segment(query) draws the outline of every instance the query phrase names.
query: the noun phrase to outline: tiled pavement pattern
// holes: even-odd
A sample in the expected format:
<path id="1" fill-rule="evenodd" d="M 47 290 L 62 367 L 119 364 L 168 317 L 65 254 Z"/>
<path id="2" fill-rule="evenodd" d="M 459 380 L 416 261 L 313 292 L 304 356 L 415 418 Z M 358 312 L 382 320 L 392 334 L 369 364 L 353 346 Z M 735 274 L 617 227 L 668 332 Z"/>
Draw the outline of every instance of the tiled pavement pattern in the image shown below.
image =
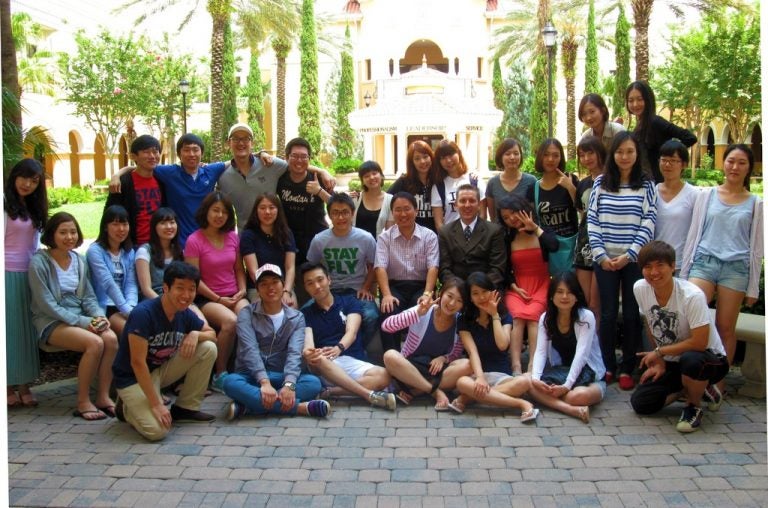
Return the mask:
<path id="1" fill-rule="evenodd" d="M 464 415 L 438 414 L 424 398 L 393 413 L 350 400 L 333 401 L 334 413 L 327 420 L 308 418 L 248 418 L 232 423 L 220 420 L 212 424 L 186 424 L 177 426 L 163 443 L 147 443 L 122 422 L 114 421 L 87 423 L 71 416 L 76 393 L 72 381 L 42 387 L 37 391 L 41 406 L 9 413 L 9 441 L 10 505 L 15 506 L 206 506 L 289 507 L 310 506 L 370 507 L 616 506 L 768 506 L 768 488 L 766 461 L 766 402 L 731 396 L 717 413 L 705 413 L 702 430 L 685 436 L 673 428 L 682 408 L 678 403 L 656 416 L 639 418 L 629 409 L 628 394 L 610 385 L 607 400 L 595 408 L 589 425 L 545 409 L 534 427 L 521 424 L 516 415 L 485 408 L 470 408 Z M 207 398 L 202 409 L 222 415 L 227 399 L 217 394 Z"/>

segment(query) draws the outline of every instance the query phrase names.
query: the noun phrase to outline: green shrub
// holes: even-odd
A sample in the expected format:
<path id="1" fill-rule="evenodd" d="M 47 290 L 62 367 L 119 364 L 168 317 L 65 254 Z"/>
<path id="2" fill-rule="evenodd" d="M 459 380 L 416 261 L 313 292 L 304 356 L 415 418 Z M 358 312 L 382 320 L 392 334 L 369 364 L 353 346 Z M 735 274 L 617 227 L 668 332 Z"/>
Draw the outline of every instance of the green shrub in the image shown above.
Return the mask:
<path id="1" fill-rule="evenodd" d="M 335 174 L 344 174 L 355 173 L 363 162 L 359 159 L 351 158 L 340 158 L 335 160 L 331 166 L 331 168 Z"/>
<path id="2" fill-rule="evenodd" d="M 211 160 L 211 148 L 212 144 L 210 132 L 209 130 L 194 130 L 191 132 L 201 138 L 204 144 L 204 150 L 202 156 L 201 161 L 206 162 L 215 162 Z M 260 149 L 258 146 L 256 149 Z M 175 151 L 175 146 L 173 148 Z"/>
<path id="3" fill-rule="evenodd" d="M 49 209 L 53 209 L 58 208 L 65 204 L 87 203 L 97 201 L 91 189 L 87 187 L 74 186 L 69 188 L 52 188 L 48 190 Z"/>
<path id="4" fill-rule="evenodd" d="M 763 183 L 761 182 L 754 182 L 750 184 L 750 192 L 760 197 L 762 197 L 763 193 Z"/>
<path id="5" fill-rule="evenodd" d="M 708 169 L 700 168 L 695 171 L 695 180 L 691 176 L 692 173 L 691 168 L 685 168 L 682 173 L 681 178 L 692 183 L 698 180 L 707 180 L 717 182 L 713 185 L 721 185 L 724 177 L 722 171 L 714 169 Z"/>
<path id="6" fill-rule="evenodd" d="M 522 172 L 532 174 L 538 178 L 541 176 L 536 172 L 535 167 L 535 158 L 532 156 L 527 156 L 523 162 L 520 168 Z"/>
<path id="7" fill-rule="evenodd" d="M 355 180 L 349 181 L 348 188 L 350 191 L 354 191 L 361 192 L 362 190 L 362 184 L 359 179 Z M 395 181 L 387 180 L 382 185 L 383 192 L 387 192 L 391 186 Z"/>

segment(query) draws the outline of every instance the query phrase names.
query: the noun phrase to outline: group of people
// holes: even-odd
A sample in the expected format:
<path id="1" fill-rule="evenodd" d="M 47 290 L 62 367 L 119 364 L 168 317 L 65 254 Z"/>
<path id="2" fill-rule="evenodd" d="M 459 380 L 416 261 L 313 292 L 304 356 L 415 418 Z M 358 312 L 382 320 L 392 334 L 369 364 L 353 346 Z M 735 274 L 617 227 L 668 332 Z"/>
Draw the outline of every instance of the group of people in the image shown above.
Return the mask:
<path id="1" fill-rule="evenodd" d="M 589 128 L 578 144 L 579 167 L 589 175 L 582 180 L 566 173 L 562 144 L 549 138 L 536 149 L 537 178 L 520 170 L 524 156 L 520 142 L 507 138 L 496 147 L 495 160 L 500 173 L 485 183 L 469 171 L 457 143 L 414 141 L 408 148 L 406 172 L 385 193 L 383 168 L 369 160 L 358 168 L 363 190 L 353 196 L 333 191 L 333 177 L 310 164 L 313 148 L 300 137 L 287 143 L 284 160 L 253 152 L 253 133 L 246 124 L 235 124 L 228 133 L 232 161 L 201 164 L 203 141 L 187 133 L 176 143 L 180 164 L 159 166 L 160 143 L 150 136 L 138 136 L 130 146 L 134 164 L 114 176 L 97 237 L 84 257 L 74 251 L 84 240 L 76 218 L 62 211 L 48 217 L 43 169 L 35 160 L 23 160 L 13 168 L 5 185 L 6 315 L 20 316 L 8 326 L 8 406 L 37 404 L 28 384 L 38 375 L 37 347 L 40 343 L 81 352 L 75 415 L 91 421 L 117 416 L 150 440 L 163 439 L 173 422 L 214 420 L 200 409 L 207 388 L 230 396 L 227 418 L 274 413 L 323 417 L 331 413 L 329 398 L 351 394 L 390 411 L 423 393 L 435 398 L 435 410 L 461 413 L 474 402 L 519 410 L 523 422 L 534 422 L 539 414 L 534 402 L 589 422 L 590 407 L 604 398 L 607 384 L 617 380 L 639 414 L 653 413 L 683 396 L 687 402 L 676 428 L 685 433 L 700 427 L 703 401 L 716 410 L 724 398 L 723 380 L 735 351 L 735 323 L 742 302 L 756 299 L 763 254 L 762 201 L 748 192 L 755 159 L 747 145 L 731 145 L 725 152 L 723 185 L 700 190 L 684 182 L 681 175 L 695 137 L 656 115 L 652 89 L 637 81 L 626 90 L 627 111 L 637 119 L 633 133 L 609 119 L 607 107 L 598 94 L 583 97 L 578 116 Z M 616 361 L 618 304 L 622 304 L 621 362 Z M 383 357 L 379 366 L 368 357 L 378 336 Z M 172 407 L 162 389 L 173 384 L 178 392 Z M 652 350 L 642 351 L 642 316 Z M 717 311 L 713 320 L 706 306 L 717 293 Z M 90 395 L 90 384 L 96 379 L 96 397 Z"/>

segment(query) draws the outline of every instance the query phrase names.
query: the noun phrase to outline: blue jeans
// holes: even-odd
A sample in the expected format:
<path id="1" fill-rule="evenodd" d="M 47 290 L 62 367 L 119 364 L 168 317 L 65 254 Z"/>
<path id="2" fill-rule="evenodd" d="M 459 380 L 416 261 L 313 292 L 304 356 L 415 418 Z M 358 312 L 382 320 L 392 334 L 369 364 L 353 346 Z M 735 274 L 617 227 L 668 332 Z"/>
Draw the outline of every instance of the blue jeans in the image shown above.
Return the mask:
<path id="1" fill-rule="evenodd" d="M 256 379 L 249 375 L 237 373 L 227 375 L 224 381 L 224 393 L 238 403 L 244 405 L 248 414 L 261 415 L 271 413 L 295 415 L 299 403 L 315 399 L 322 388 L 320 380 L 317 376 L 307 373 L 301 373 L 296 382 L 296 398 L 294 406 L 287 410 L 283 410 L 278 397 L 271 409 L 266 409 L 262 403 L 260 386 Z M 267 371 L 271 385 L 279 392 L 284 382 L 284 373 Z"/>
<path id="2" fill-rule="evenodd" d="M 621 289 L 622 313 L 623 320 L 622 361 L 619 373 L 631 375 L 635 368 L 637 361 L 636 354 L 639 349 L 641 333 L 641 324 L 638 305 L 633 292 L 634 283 L 642 277 L 639 266 L 635 262 L 631 262 L 619 271 L 606 271 L 597 263 L 593 264 L 600 296 L 601 314 L 599 336 L 603 360 L 607 371 L 617 373 L 616 345 L 619 295 Z"/>

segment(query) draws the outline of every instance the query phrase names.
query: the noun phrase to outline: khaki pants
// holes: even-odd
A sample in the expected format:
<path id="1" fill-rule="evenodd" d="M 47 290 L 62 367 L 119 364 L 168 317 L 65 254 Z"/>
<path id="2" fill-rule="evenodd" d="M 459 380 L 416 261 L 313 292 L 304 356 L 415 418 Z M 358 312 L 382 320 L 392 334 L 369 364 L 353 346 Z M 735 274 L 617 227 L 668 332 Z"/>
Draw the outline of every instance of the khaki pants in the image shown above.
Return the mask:
<path id="1" fill-rule="evenodd" d="M 186 375 L 183 386 L 176 400 L 175 405 L 189 410 L 199 410 L 207 388 L 212 368 L 217 356 L 217 349 L 215 343 L 207 340 L 199 343 L 193 356 L 187 359 L 183 358 L 177 353 L 173 356 L 165 364 L 151 372 L 151 377 L 156 391 L 159 397 L 161 388 L 169 385 Z M 170 429 L 164 428 L 153 414 L 149 402 L 140 385 L 137 383 L 125 388 L 117 390 L 118 396 L 122 402 L 124 414 L 127 422 L 143 436 L 152 442 L 163 439 Z"/>

